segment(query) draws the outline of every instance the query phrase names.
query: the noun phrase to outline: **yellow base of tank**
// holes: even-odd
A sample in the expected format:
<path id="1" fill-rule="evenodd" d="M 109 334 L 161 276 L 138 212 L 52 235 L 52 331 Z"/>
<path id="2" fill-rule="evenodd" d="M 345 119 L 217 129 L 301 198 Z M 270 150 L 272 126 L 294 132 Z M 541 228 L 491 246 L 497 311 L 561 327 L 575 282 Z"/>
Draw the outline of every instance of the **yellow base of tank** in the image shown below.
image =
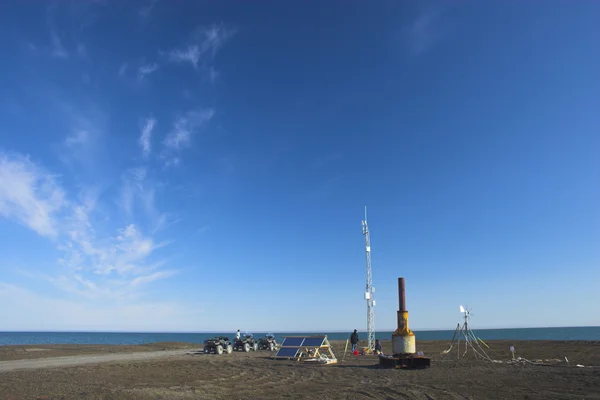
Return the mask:
<path id="1" fill-rule="evenodd" d="M 412 354 L 416 353 L 416 339 L 414 333 L 409 329 L 408 322 L 408 311 L 398 311 L 398 328 L 392 335 L 392 346 L 393 354 Z"/>

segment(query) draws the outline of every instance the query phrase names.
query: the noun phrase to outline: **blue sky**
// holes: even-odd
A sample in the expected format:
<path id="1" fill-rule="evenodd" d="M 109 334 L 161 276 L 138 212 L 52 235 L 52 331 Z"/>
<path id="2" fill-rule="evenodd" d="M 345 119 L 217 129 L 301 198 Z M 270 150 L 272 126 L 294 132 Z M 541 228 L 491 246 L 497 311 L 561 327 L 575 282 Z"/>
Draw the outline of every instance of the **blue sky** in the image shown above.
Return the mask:
<path id="1" fill-rule="evenodd" d="M 600 4 L 592 2 L 416 2 L 260 2 L 74 1 L 2 3 L 0 17 L 0 204 L 0 330 L 104 330 L 199 331 L 244 329 L 257 331 L 365 329 L 363 207 L 368 205 L 378 330 L 395 328 L 398 276 L 406 278 L 412 329 L 452 329 L 460 318 L 460 303 L 473 309 L 473 325 L 479 328 L 600 324 L 600 124 Z"/>

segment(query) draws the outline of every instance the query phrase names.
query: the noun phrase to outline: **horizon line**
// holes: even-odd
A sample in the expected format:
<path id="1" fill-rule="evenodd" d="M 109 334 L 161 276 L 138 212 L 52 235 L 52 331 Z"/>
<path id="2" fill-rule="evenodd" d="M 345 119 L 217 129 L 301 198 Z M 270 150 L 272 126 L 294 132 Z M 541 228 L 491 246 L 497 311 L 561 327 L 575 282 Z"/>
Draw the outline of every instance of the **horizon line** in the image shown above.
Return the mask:
<path id="1" fill-rule="evenodd" d="M 156 331 L 110 330 L 0 330 L 0 333 L 109 333 L 150 334 L 196 334 L 219 333 L 229 332 L 230 330 L 189 331 Z M 340 333 L 351 332 L 355 329 L 347 330 L 281 330 L 244 330 L 244 332 L 253 332 L 264 333 L 262 332 L 283 334 L 296 333 Z M 562 328 L 570 329 L 583 328 L 600 328 L 600 325 L 590 325 L 588 326 L 549 326 L 527 327 L 493 328 L 476 328 L 477 331 L 504 330 L 537 329 Z M 454 329 L 417 329 L 413 332 L 444 332 L 453 331 Z M 386 329 L 376 330 L 376 332 L 394 332 L 396 328 L 392 329 Z M 366 330 L 362 331 L 358 332 L 366 332 Z M 234 333 L 236 330 L 232 330 Z"/>

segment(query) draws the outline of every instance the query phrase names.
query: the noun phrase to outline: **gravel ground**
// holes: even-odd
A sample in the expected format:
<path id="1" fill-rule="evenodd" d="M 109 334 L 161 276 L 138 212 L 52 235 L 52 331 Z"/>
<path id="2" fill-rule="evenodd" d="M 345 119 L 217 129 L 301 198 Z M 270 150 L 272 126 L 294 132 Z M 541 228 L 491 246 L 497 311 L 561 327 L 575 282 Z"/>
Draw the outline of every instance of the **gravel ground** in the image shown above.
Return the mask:
<path id="1" fill-rule="evenodd" d="M 90 359 L 90 346 L 71 346 L 68 350 L 47 349 L 21 352 L 30 364 L 28 369 L 0 372 L 0 399 L 296 399 L 596 399 L 600 399 L 600 369 L 575 367 L 575 364 L 600 365 L 600 343 L 596 342 L 490 342 L 489 354 L 494 359 L 508 361 L 511 357 L 508 347 L 514 345 L 519 356 L 532 360 L 542 360 L 555 366 L 517 365 L 476 361 L 469 357 L 456 361 L 456 353 L 450 355 L 451 359 L 441 360 L 441 353 L 447 346 L 448 342 L 417 342 L 418 348 L 433 360 L 431 368 L 417 371 L 379 369 L 377 357 L 344 355 L 344 342 L 333 343 L 339 363 L 325 366 L 309 365 L 288 360 L 271 360 L 269 352 L 234 353 L 220 356 L 190 351 L 199 348 L 197 344 L 162 344 L 147 346 L 104 346 L 103 359 Z M 60 363 L 49 365 L 49 359 L 37 355 L 53 351 L 69 358 L 69 366 Z M 0 348 L 0 355 L 12 353 L 11 360 L 15 360 L 13 349 Z M 83 355 L 76 366 L 77 347 Z M 383 342 L 384 350 L 390 350 L 390 342 Z M 9 363 L 0 362 L 0 368 Z M 569 366 L 564 359 L 565 355 L 569 360 Z"/>

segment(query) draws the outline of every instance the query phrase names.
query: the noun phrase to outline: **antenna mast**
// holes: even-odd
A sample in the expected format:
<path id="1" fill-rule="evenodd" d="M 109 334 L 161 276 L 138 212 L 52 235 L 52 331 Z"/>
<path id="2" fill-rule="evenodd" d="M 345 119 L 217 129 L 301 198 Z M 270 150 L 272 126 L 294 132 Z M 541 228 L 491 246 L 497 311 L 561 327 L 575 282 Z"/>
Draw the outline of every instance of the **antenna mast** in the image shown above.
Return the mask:
<path id="1" fill-rule="evenodd" d="M 375 340 L 374 313 L 375 300 L 373 295 L 376 289 L 372 285 L 372 271 L 371 266 L 370 243 L 370 234 L 367 222 L 367 209 L 365 205 L 365 217 L 362 223 L 362 233 L 365 237 L 366 259 L 366 284 L 365 299 L 367 303 L 367 321 L 368 343 L 368 349 L 373 351 Z"/>

